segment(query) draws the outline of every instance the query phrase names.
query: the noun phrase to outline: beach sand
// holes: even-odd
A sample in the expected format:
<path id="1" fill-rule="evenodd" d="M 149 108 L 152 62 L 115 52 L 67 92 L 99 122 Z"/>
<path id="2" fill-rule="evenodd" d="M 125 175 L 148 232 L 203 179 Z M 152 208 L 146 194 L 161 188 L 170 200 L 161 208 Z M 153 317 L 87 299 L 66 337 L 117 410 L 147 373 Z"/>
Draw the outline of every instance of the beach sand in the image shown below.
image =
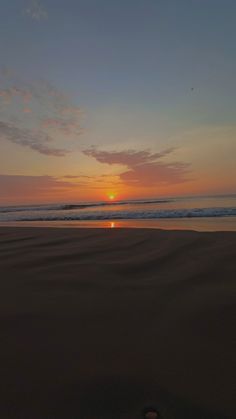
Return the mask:
<path id="1" fill-rule="evenodd" d="M 0 350 L 0 418 L 5 419 L 60 419 L 95 419 L 138 418 L 143 406 L 151 403 L 159 406 L 164 418 L 236 418 L 235 384 L 233 371 L 236 349 L 233 345 L 236 280 L 236 233 L 230 232 L 202 233 L 190 231 L 170 231 L 146 229 L 98 229 L 16 228 L 0 227 L 0 324 L 1 335 Z"/>

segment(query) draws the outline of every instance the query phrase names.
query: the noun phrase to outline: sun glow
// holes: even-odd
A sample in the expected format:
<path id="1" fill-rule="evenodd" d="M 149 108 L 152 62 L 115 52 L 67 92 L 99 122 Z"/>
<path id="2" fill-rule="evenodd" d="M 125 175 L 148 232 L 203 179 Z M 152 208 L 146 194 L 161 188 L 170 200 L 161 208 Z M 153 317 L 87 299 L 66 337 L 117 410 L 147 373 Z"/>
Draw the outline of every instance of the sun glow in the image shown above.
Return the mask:
<path id="1" fill-rule="evenodd" d="M 116 197 L 115 194 L 111 193 L 112 194 L 108 194 L 108 197 L 110 201 L 113 201 L 115 198 Z"/>

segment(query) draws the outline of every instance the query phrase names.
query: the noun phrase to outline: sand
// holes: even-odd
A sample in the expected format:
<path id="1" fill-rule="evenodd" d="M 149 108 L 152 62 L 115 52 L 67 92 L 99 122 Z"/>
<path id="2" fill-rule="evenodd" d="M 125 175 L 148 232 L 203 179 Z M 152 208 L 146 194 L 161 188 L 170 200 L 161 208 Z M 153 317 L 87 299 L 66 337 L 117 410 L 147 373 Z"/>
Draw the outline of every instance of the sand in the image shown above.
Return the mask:
<path id="1" fill-rule="evenodd" d="M 99 419 L 138 418 L 142 407 L 146 404 L 153 403 L 159 406 L 164 418 L 236 418 L 235 382 L 233 368 L 236 350 L 233 346 L 236 280 L 236 232 L 200 233 L 189 231 L 167 231 L 147 229 L 73 229 L 39 228 L 2 228 L 0 230 L 0 323 L 1 338 L 0 347 L 0 419 L 15 418 L 19 419 L 80 418 Z"/>

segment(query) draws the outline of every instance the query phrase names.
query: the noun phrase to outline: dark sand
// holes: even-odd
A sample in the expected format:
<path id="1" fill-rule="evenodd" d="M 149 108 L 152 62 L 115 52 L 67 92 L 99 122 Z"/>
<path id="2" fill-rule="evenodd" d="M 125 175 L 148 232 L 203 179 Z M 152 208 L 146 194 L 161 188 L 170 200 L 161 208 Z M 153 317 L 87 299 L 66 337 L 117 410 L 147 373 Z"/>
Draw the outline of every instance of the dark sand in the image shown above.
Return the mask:
<path id="1" fill-rule="evenodd" d="M 236 350 L 233 346 L 236 280 L 236 233 L 199 233 L 188 231 L 169 231 L 137 229 L 103 229 L 0 228 L 0 324 L 1 337 L 0 348 L 0 418 L 41 419 L 57 418 L 74 419 L 97 419 L 138 418 L 141 408 L 148 403 L 154 403 L 160 406 L 164 418 L 236 418 L 236 411 L 234 365 Z"/>

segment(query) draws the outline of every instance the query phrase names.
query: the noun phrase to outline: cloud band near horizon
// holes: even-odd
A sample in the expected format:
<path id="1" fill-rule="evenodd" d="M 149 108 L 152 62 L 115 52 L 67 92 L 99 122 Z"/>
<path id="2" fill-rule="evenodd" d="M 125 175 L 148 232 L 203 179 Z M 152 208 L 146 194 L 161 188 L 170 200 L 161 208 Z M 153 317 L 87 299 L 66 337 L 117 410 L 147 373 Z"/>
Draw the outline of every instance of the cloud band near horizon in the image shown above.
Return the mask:
<path id="1" fill-rule="evenodd" d="M 148 150 L 139 151 L 135 150 L 119 151 L 102 151 L 98 150 L 94 147 L 83 151 L 85 155 L 95 158 L 98 162 L 113 165 L 119 165 L 124 166 L 129 169 L 120 173 L 120 179 L 125 183 L 129 185 L 150 186 L 157 185 L 161 183 L 168 184 L 172 183 L 173 184 L 182 183 L 188 181 L 187 175 L 190 173 L 190 166 L 188 163 L 178 162 L 167 162 L 163 161 L 164 158 L 174 152 L 176 148 L 169 148 L 158 153 L 153 153 Z"/>

